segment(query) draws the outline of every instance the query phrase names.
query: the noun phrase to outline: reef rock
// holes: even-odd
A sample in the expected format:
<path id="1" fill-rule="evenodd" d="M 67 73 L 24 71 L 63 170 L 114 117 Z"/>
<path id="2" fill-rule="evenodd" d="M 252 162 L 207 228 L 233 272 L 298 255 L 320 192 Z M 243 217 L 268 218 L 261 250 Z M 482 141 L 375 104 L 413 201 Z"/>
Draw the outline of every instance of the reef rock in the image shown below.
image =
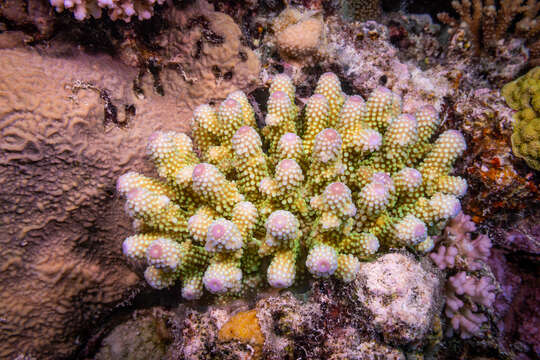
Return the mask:
<path id="1" fill-rule="evenodd" d="M 168 322 L 173 314 L 164 311 L 160 307 L 134 313 L 132 318 L 115 327 L 102 341 L 101 347 L 94 358 L 97 360 L 112 360 L 116 359 L 137 360 L 139 359 L 156 360 L 162 359 L 165 354 L 172 339 L 171 331 Z"/>
<path id="2" fill-rule="evenodd" d="M 176 312 L 178 316 L 173 320 L 174 326 L 173 332 L 175 340 L 169 351 L 170 359 L 207 359 L 211 358 L 230 359 L 351 359 L 362 360 L 385 359 L 405 359 L 404 354 L 398 349 L 374 339 L 372 330 L 365 328 L 369 321 L 363 312 L 359 312 L 355 304 L 349 302 L 336 293 L 338 287 L 343 289 L 343 285 L 327 280 L 312 283 L 310 295 L 301 300 L 288 291 L 282 294 L 270 293 L 263 294 L 252 310 L 244 311 L 248 304 L 242 301 L 224 306 L 212 306 L 205 311 L 198 311 L 181 305 Z"/>
<path id="3" fill-rule="evenodd" d="M 435 314 L 440 311 L 441 303 L 441 283 L 435 272 L 426 269 L 419 263 L 407 256 L 399 253 L 392 253 L 383 256 L 374 262 L 362 264 L 358 277 L 355 283 L 355 289 L 358 299 L 373 316 L 373 322 L 377 331 L 381 333 L 385 341 L 394 344 L 403 344 L 420 341 L 429 330 Z"/>

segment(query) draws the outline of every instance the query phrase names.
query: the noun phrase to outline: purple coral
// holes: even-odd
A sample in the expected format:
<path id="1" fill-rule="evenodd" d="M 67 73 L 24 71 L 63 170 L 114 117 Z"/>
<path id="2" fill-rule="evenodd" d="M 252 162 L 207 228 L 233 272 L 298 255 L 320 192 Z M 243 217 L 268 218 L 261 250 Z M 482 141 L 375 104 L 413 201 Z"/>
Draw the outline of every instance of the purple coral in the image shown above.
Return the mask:
<path id="1" fill-rule="evenodd" d="M 466 339 L 478 335 L 482 332 L 482 324 L 488 320 L 481 307 L 492 308 L 495 298 L 495 285 L 491 277 L 474 274 L 479 270 L 487 267 L 486 263 L 491 252 L 491 241 L 488 236 L 480 234 L 477 238 L 473 240 L 471 234 L 476 230 L 476 226 L 467 215 L 460 213 L 449 224 L 440 240 L 438 249 L 429 255 L 440 269 L 455 269 L 459 271 L 449 278 L 446 289 L 447 300 L 444 314 L 449 318 L 452 328 L 448 330 L 451 335 L 452 330 L 459 332 L 461 338 Z"/>
<path id="2" fill-rule="evenodd" d="M 451 221 L 445 230 L 445 234 L 439 246 L 436 251 L 430 254 L 431 259 L 435 262 L 438 267 L 443 270 L 447 268 L 454 268 L 460 262 L 460 266 L 472 271 L 479 270 L 488 259 L 490 255 L 491 241 L 487 235 L 480 234 L 474 241 L 470 233 L 476 230 L 475 223 L 471 221 L 470 216 L 460 213 Z"/>
<path id="3" fill-rule="evenodd" d="M 450 319 L 453 330 L 459 331 L 461 338 L 466 339 L 481 333 L 481 327 L 483 323 L 487 321 L 487 317 L 480 310 L 478 306 L 491 307 L 495 299 L 494 286 L 491 279 L 487 277 L 479 277 L 468 275 L 466 272 L 462 271 L 457 274 L 449 278 L 447 289 L 447 302 L 445 310 L 446 316 Z M 463 296 L 467 296 L 470 301 L 462 301 Z"/>

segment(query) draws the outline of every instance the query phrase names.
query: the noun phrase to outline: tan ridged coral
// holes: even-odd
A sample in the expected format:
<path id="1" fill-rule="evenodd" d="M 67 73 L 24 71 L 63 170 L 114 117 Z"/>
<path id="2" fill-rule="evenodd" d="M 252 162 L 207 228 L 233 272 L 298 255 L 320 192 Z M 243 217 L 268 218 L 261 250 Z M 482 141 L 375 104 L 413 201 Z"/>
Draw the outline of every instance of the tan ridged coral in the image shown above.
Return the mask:
<path id="1" fill-rule="evenodd" d="M 256 86 L 258 80 L 260 65 L 258 58 L 251 49 L 242 43 L 242 33 L 240 28 L 231 17 L 223 13 L 214 11 L 214 7 L 204 0 L 199 0 L 184 8 L 170 7 L 166 16 L 170 29 L 162 34 L 158 40 L 163 48 L 159 53 L 162 58 L 163 71 L 159 72 L 165 94 L 175 95 L 179 106 L 188 106 L 194 108 L 201 103 L 200 99 L 223 99 L 229 94 L 239 90 L 248 91 Z"/>
<path id="2" fill-rule="evenodd" d="M 121 251 L 121 243 L 131 225 L 116 202 L 115 181 L 131 165 L 147 172 L 150 168 L 146 162 L 142 163 L 148 136 L 155 130 L 189 130 L 189 121 L 194 104 L 251 85 L 257 78 L 259 62 L 250 50 L 240 44 L 240 30 L 230 17 L 213 11 L 209 5 L 173 11 L 171 15 L 181 19 L 178 23 L 170 22 L 179 33 L 179 26 L 202 14 L 208 18 L 213 32 L 224 39 L 223 45 L 204 43 L 201 59 L 191 58 L 198 39 L 202 38 L 202 26 L 195 26 L 183 39 L 191 39 L 177 48 L 175 40 L 168 43 L 170 49 L 184 57 L 184 64 L 194 64 L 189 70 L 194 82 L 190 84 L 176 69 L 161 72 L 165 93 L 164 97 L 155 93 L 150 84 L 143 83 L 144 99 L 137 98 L 133 92 L 133 81 L 137 76 L 137 69 L 127 67 L 104 55 L 89 56 L 69 47 L 70 59 L 59 57 L 53 48 L 40 51 L 42 55 L 30 50 L 0 50 L 0 140 L 2 201 L 0 229 L 4 235 L 1 240 L 0 271 L 0 358 L 7 358 L 26 354 L 48 359 L 70 356 L 77 345 L 75 340 L 81 331 L 98 320 L 104 312 L 127 298 L 141 280 L 117 258 Z M 212 75 L 213 64 L 241 70 L 230 79 L 219 79 Z M 137 115 L 129 117 L 123 108 L 133 104 Z M 195 282 L 186 283 L 186 290 L 196 291 Z M 144 230 L 144 221 L 136 220 L 133 226 Z M 105 116 L 105 111 L 117 110 L 117 117 Z M 247 56 L 247 60 L 241 59 L 240 52 Z"/>
<path id="3" fill-rule="evenodd" d="M 116 260 L 120 251 L 114 234 L 126 234 L 130 224 L 114 205 L 114 179 L 123 172 L 125 164 L 139 164 L 145 144 L 137 140 L 138 134 L 149 134 L 150 128 L 142 124 L 128 132 L 116 126 L 105 132 L 104 109 L 99 92 L 90 89 L 74 92 L 77 78 L 109 91 L 113 102 L 120 107 L 134 100 L 130 94 L 134 71 L 103 57 L 76 56 L 77 61 L 43 57 L 32 51 L 2 50 L 0 57 L 0 128 L 2 139 L 0 148 L 2 173 L 0 180 L 2 190 L 1 230 L 4 235 L 1 241 L 0 304 L 3 320 L 0 324 L 0 357 L 9 358 L 21 353 L 35 354 L 44 359 L 68 356 L 74 348 L 74 341 L 80 329 L 98 318 L 103 311 L 120 302 L 138 281 L 136 275 Z M 136 105 L 141 116 L 161 116 L 160 111 L 166 111 L 167 106 L 157 109 Z M 136 153 L 116 151 L 120 148 L 138 149 Z M 55 71 L 56 66 L 61 66 L 63 71 Z M 125 116 L 119 111 L 119 120 Z"/>

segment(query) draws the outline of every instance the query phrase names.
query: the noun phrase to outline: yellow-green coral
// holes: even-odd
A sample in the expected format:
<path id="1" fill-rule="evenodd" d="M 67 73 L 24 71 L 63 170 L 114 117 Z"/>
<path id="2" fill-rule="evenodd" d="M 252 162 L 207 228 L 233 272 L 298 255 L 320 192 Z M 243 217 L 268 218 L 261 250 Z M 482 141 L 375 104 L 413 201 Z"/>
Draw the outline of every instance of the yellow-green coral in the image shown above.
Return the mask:
<path id="1" fill-rule="evenodd" d="M 262 285 L 264 278 L 271 287 L 288 288 L 307 271 L 317 277 L 335 276 L 346 282 L 353 281 L 362 260 L 393 247 L 404 247 L 425 253 L 434 245 L 431 236 L 460 211 L 459 197 L 465 195 L 466 181 L 450 174 L 454 160 L 466 149 L 464 139 L 458 131 L 448 129 L 434 143 L 430 140 L 439 123 L 435 108 L 424 106 L 414 114 L 401 114 L 401 99 L 387 88 L 378 88 L 368 100 L 343 94 L 337 75 L 327 73 L 322 76 L 302 115 L 294 103 L 294 87 L 290 79 L 283 74 L 276 76 L 271 86 L 265 125 L 261 130 L 256 126 L 253 110 L 244 94 L 235 91 L 216 109 L 208 105 L 201 105 L 195 110 L 193 120 L 193 142 L 185 135 L 172 132 L 159 132 L 151 136 L 147 151 L 163 180 L 155 180 L 133 172 L 126 173 L 118 180 L 117 189 L 127 199 L 126 210 L 134 219 L 138 234 L 127 238 L 123 246 L 124 253 L 131 259 L 145 261 L 148 265 L 144 278 L 155 288 L 169 287 L 179 278 L 183 281 L 182 296 L 188 299 L 200 298 L 204 289 L 218 295 L 239 295 L 247 289 Z"/>
<path id="2" fill-rule="evenodd" d="M 525 75 L 505 85 L 501 91 L 509 106 L 513 109 L 518 111 L 514 116 L 515 121 L 513 134 L 511 138 L 513 151 L 515 155 L 525 160 L 529 166 L 536 170 L 540 170 L 540 71 L 540 67 L 536 67 Z"/>

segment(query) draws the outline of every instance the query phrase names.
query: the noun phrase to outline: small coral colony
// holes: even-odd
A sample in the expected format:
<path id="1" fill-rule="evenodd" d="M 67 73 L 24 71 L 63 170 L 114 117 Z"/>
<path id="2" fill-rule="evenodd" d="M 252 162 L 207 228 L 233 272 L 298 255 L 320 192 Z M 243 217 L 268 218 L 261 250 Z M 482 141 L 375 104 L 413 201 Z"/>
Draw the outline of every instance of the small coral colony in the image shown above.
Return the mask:
<path id="1" fill-rule="evenodd" d="M 449 220 L 461 212 L 459 198 L 465 194 L 467 186 L 465 179 L 450 175 L 453 163 L 465 150 L 466 144 L 460 132 L 451 129 L 432 139 L 441 123 L 436 110 L 430 105 L 417 109 L 415 114 L 401 114 L 401 97 L 384 87 L 376 88 L 366 102 L 362 97 L 344 95 L 337 75 L 327 72 L 320 77 L 316 89 L 301 113 L 295 104 L 295 88 L 290 78 L 281 73 L 272 79 L 264 127 L 257 126 L 253 108 L 242 91 L 232 92 L 216 109 L 207 104 L 195 108 L 192 121 L 193 140 L 184 133 L 156 132 L 149 139 L 147 154 L 154 161 L 160 180 L 129 171 L 118 179 L 117 189 L 126 199 L 126 211 L 134 220 L 134 227 L 138 233 L 125 239 L 122 250 L 128 258 L 146 262 L 145 278 L 152 287 L 159 289 L 168 287 L 178 280 L 182 280 L 182 296 L 187 299 L 199 299 L 206 290 L 213 294 L 235 296 L 268 283 L 273 288 L 288 288 L 308 273 L 317 278 L 335 276 L 346 282 L 353 280 L 361 262 L 391 248 L 403 248 L 422 253 L 433 250 L 432 236 L 439 234 Z"/>

